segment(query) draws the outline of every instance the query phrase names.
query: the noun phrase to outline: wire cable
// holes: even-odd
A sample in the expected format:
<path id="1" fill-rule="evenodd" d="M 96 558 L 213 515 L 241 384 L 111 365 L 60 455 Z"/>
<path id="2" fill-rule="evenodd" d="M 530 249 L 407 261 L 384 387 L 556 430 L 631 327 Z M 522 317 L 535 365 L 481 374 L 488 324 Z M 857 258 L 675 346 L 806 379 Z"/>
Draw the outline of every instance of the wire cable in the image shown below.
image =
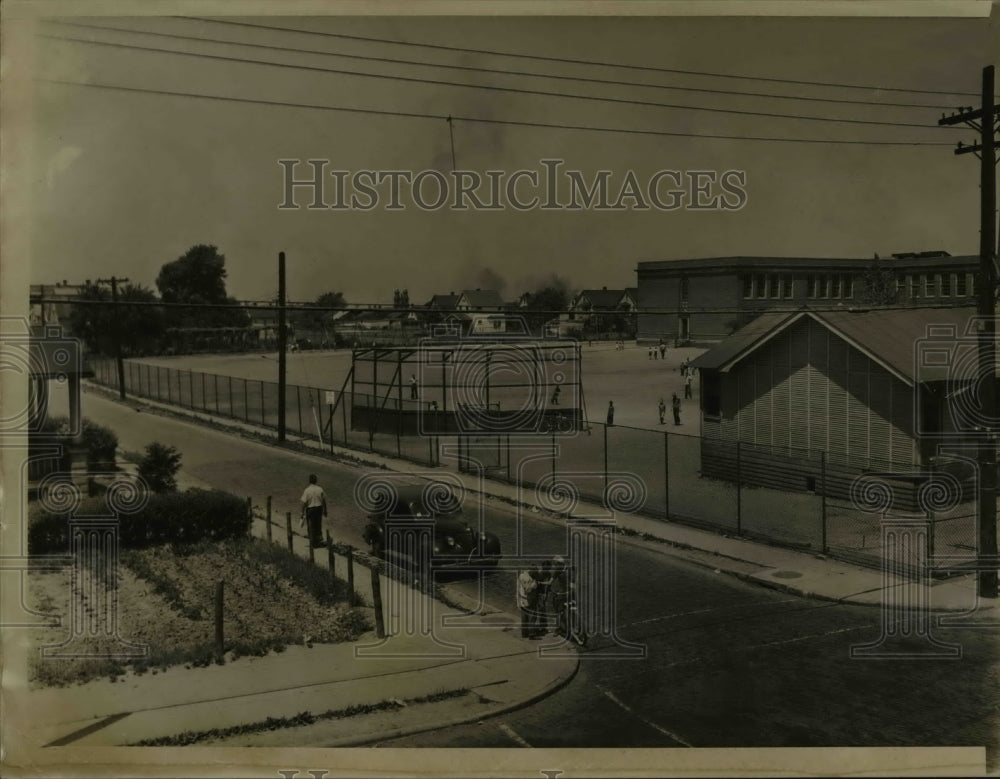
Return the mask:
<path id="1" fill-rule="evenodd" d="M 482 73 L 493 75 L 508 75 L 597 84 L 667 90 L 694 93 L 837 104 L 862 105 L 881 108 L 892 107 L 919 109 L 955 109 L 954 105 L 897 102 L 842 98 L 791 95 L 774 93 L 679 86 L 581 76 L 450 64 L 310 49 L 246 42 L 173 33 L 157 32 L 101 25 L 76 23 L 50 19 L 47 23 L 78 28 L 153 36 L 196 42 L 246 47 L 287 53 L 317 55 L 374 62 Z"/>
<path id="2" fill-rule="evenodd" d="M 460 83 L 414 76 L 378 74 L 360 71 L 318 66 L 299 65 L 224 55 L 182 51 L 141 45 L 82 39 L 69 36 L 42 34 L 43 38 L 122 49 L 143 51 L 229 62 L 392 81 L 400 82 L 483 90 L 511 94 L 519 94 L 582 100 L 625 105 L 705 112 L 763 118 L 787 119 L 847 124 L 913 128 L 934 130 L 951 129 L 966 130 L 959 126 L 941 126 L 936 123 L 930 124 L 844 118 L 840 117 L 824 117 L 676 104 L 552 91 L 490 85 Z"/>
<path id="3" fill-rule="evenodd" d="M 913 89 L 908 88 L 826 82 L 770 77 L 752 76 L 617 63 L 604 61 L 579 59 L 471 48 L 437 44 L 409 42 L 375 37 L 297 29 L 212 18 L 177 16 L 178 19 L 294 33 L 368 42 L 408 46 L 461 53 L 481 54 L 568 64 L 618 68 L 638 71 L 700 76 L 798 85 L 920 94 L 980 97 L 980 92 L 971 92 Z"/>
<path id="4" fill-rule="evenodd" d="M 38 78 L 39 82 L 69 86 L 156 95 L 220 101 L 224 102 L 340 112 L 358 114 L 447 121 L 450 116 L 453 121 L 484 124 L 524 127 L 667 137 L 685 137 L 718 140 L 762 141 L 813 144 L 879 146 L 885 147 L 954 146 L 952 142 L 920 141 L 891 141 L 795 138 L 776 136 L 759 136 L 712 134 L 672 131 L 606 127 L 505 119 L 490 119 L 477 117 L 411 112 L 269 100 L 257 98 L 246 98 L 104 84 L 93 82 L 88 83 L 58 79 Z"/>

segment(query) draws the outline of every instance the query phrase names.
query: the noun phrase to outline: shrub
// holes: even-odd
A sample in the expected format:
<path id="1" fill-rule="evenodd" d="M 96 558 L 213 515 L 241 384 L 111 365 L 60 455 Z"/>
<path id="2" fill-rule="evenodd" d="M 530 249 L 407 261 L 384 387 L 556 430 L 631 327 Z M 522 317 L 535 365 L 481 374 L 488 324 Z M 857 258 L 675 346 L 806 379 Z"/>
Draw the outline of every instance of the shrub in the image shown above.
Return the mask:
<path id="1" fill-rule="evenodd" d="M 157 442 L 153 442 L 146 447 L 145 455 L 139 463 L 138 473 L 146 482 L 152 492 L 158 493 L 176 492 L 177 488 L 176 475 L 180 467 L 182 456 L 174 447 Z"/>
<path id="2" fill-rule="evenodd" d="M 109 428 L 98 424 L 85 417 L 82 421 L 82 439 L 87 451 L 87 466 L 90 471 L 111 471 L 116 470 L 116 452 L 118 445 L 117 435 Z M 68 427 L 69 418 L 64 416 L 53 416 L 47 418 L 41 430 L 42 433 L 54 433 L 60 430 L 64 425 Z"/>
<path id="3" fill-rule="evenodd" d="M 168 543 L 189 544 L 204 540 L 220 541 L 232 538 L 243 538 L 249 536 L 252 519 L 243 500 L 226 492 L 191 489 L 183 493 L 152 494 L 147 504 L 137 513 L 120 515 L 119 542 L 123 548 L 141 548 Z M 69 548 L 68 523 L 70 518 L 69 514 L 42 511 L 29 521 L 28 540 L 29 554 L 65 554 Z M 78 515 L 107 515 L 111 513 L 104 498 L 88 500 L 77 510 Z"/>

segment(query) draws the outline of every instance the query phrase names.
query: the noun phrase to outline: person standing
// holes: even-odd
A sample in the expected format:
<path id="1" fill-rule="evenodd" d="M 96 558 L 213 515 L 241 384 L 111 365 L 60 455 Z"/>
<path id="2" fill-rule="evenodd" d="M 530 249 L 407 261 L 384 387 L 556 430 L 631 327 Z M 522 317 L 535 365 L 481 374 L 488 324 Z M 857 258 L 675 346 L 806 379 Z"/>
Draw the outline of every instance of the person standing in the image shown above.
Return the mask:
<path id="1" fill-rule="evenodd" d="M 607 413 L 607 426 L 614 426 L 614 414 L 615 410 L 613 405 L 613 401 L 609 401 Z"/>
<path id="2" fill-rule="evenodd" d="M 675 427 L 681 424 L 680 416 L 681 406 L 681 401 L 677 394 L 673 392 L 672 399 L 672 408 Z"/>
<path id="3" fill-rule="evenodd" d="M 418 384 L 416 376 L 413 374 L 411 374 L 410 385 L 410 396 L 411 400 L 418 400 Z"/>
<path id="4" fill-rule="evenodd" d="M 661 397 L 658 404 L 659 424 L 664 424 L 665 420 L 666 405 L 662 397 Z"/>
<path id="5" fill-rule="evenodd" d="M 538 637 L 538 631 L 539 617 L 537 609 L 538 603 L 538 579 L 540 574 L 536 566 L 520 572 L 517 582 L 517 599 L 521 617 L 521 632 L 523 638 L 533 638 Z"/>
<path id="6" fill-rule="evenodd" d="M 558 385 L 554 389 L 551 398 L 551 405 L 559 405 L 559 396 L 562 388 Z"/>
<path id="7" fill-rule="evenodd" d="M 324 546 L 322 531 L 322 521 L 328 514 L 326 494 L 322 487 L 318 485 L 316 474 L 309 474 L 309 484 L 305 489 L 301 497 L 301 506 L 300 525 L 307 523 L 310 543 L 313 548 Z"/>
<path id="8" fill-rule="evenodd" d="M 693 375 L 689 368 L 689 370 L 685 378 L 684 393 L 685 399 L 692 399 L 692 393 Z"/>

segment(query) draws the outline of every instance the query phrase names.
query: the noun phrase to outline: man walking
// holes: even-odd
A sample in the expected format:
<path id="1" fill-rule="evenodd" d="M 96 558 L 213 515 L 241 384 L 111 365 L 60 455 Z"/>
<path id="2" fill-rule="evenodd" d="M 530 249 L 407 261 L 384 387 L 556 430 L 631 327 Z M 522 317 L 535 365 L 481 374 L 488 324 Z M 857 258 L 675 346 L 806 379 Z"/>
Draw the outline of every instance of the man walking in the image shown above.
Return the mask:
<path id="1" fill-rule="evenodd" d="M 673 392 L 672 399 L 672 408 L 675 427 L 681 424 L 680 416 L 681 406 L 681 401 L 677 394 Z"/>
<path id="2" fill-rule="evenodd" d="M 684 395 L 685 399 L 692 399 L 692 393 L 693 375 L 689 368 L 689 370 L 685 378 L 684 391 Z"/>
<path id="3" fill-rule="evenodd" d="M 613 405 L 613 401 L 609 401 L 606 420 L 608 426 L 614 426 L 614 414 L 615 410 Z"/>
<path id="4" fill-rule="evenodd" d="M 301 497 L 301 505 L 300 526 L 307 522 L 310 544 L 313 548 L 324 546 L 322 531 L 322 521 L 328 514 L 325 491 L 318 485 L 316 474 L 309 474 L 309 484 L 305 489 Z"/>
<path id="5" fill-rule="evenodd" d="M 661 397 L 658 404 L 659 424 L 664 424 L 665 420 L 666 405 L 662 397 Z"/>
<path id="6" fill-rule="evenodd" d="M 416 376 L 413 374 L 411 374 L 410 385 L 410 400 L 418 400 L 418 384 Z"/>

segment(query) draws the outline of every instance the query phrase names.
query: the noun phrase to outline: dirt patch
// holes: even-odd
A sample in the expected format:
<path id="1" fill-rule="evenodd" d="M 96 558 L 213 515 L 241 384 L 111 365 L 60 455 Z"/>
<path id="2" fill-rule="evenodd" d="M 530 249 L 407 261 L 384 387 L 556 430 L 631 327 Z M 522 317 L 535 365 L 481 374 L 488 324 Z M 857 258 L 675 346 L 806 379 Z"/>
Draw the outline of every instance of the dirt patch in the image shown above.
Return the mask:
<path id="1" fill-rule="evenodd" d="M 31 571 L 29 591 L 34 609 L 62 616 L 62 626 L 34 629 L 30 679 L 34 686 L 74 684 L 99 677 L 117 678 L 128 670 L 155 673 L 172 665 L 204 665 L 219 661 L 215 643 L 215 583 L 223 580 L 224 660 L 247 655 L 263 655 L 292 644 L 333 643 L 354 640 L 369 628 L 369 610 L 349 606 L 342 583 L 331 580 L 328 573 L 264 541 L 254 539 L 223 543 L 205 543 L 185 548 L 164 547 L 124 551 L 115 576 L 110 578 L 98 565 L 95 570 Z M 42 646 L 57 646 L 57 653 L 74 657 L 41 657 Z"/>

